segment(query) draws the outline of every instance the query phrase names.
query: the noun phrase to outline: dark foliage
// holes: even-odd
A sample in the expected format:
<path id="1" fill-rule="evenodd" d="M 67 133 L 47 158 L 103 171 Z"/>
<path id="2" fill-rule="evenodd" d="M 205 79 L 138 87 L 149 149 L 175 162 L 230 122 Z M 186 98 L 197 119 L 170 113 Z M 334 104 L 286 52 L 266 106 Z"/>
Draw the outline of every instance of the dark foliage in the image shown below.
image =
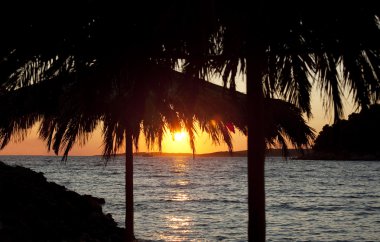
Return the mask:
<path id="1" fill-rule="evenodd" d="M 324 105 L 333 109 L 336 123 L 342 115 L 342 91 L 345 87 L 351 92 L 356 104 L 365 109 L 380 98 L 380 56 L 379 5 L 374 1 L 333 2 L 323 0 L 316 2 L 238 1 L 135 1 L 127 4 L 121 1 L 106 2 L 97 0 L 81 1 L 38 1 L 28 2 L 19 0 L 3 7 L 3 12 L 0 16 L 3 43 L 0 47 L 0 92 L 7 92 L 59 76 L 64 78 L 68 73 L 91 73 L 102 78 L 90 78 L 85 86 L 92 85 L 97 82 L 113 85 L 109 80 L 128 80 L 127 86 L 137 88 L 148 84 L 140 78 L 149 72 L 151 64 L 171 68 L 180 67 L 188 76 L 205 78 L 213 74 L 221 76 L 226 86 L 234 91 L 236 85 L 235 80 L 238 73 L 246 74 L 248 102 L 248 148 L 250 209 L 252 204 L 259 207 L 249 210 L 249 231 L 259 228 L 254 232 L 256 240 L 265 241 L 264 161 L 265 141 L 263 130 L 265 113 L 264 98 L 280 98 L 293 104 L 310 117 L 310 97 L 312 84 L 317 85 L 324 98 Z M 140 113 L 126 112 L 126 116 L 110 115 L 104 118 L 105 154 L 112 154 L 122 143 L 124 130 L 128 129 L 135 141 L 140 127 Z M 73 144 L 68 137 L 75 137 L 75 132 L 64 133 L 68 130 L 83 134 L 82 127 L 63 119 L 58 122 L 64 146 L 69 147 Z M 14 129 L 7 129 L 2 139 L 6 141 L 8 135 L 17 133 L 23 138 L 28 122 L 23 122 Z M 156 115 L 153 120 L 158 120 L 149 132 L 160 139 L 165 122 Z M 192 119 L 187 111 L 185 116 L 180 117 L 182 126 L 193 134 Z M 121 106 L 127 111 L 138 102 L 124 104 L 115 100 L 115 108 Z M 55 125 L 49 125 L 55 129 L 47 129 L 53 135 L 57 129 Z M 80 74 L 76 81 L 80 83 L 85 78 Z M 121 96 L 128 93 L 128 89 L 121 89 Z M 135 100 L 147 98 L 146 93 Z M 228 137 L 222 129 L 222 138 Z M 259 220 L 251 220 L 261 214 Z"/>
<path id="2" fill-rule="evenodd" d="M 348 120 L 342 120 L 330 126 L 328 125 L 324 126 L 315 141 L 313 148 L 314 151 L 320 153 L 324 153 L 333 157 L 345 157 L 349 159 L 352 157 L 380 157 L 380 145 L 379 141 L 380 133 L 380 104 L 371 105 L 369 109 L 363 110 L 359 113 L 354 113 L 349 116 Z"/>

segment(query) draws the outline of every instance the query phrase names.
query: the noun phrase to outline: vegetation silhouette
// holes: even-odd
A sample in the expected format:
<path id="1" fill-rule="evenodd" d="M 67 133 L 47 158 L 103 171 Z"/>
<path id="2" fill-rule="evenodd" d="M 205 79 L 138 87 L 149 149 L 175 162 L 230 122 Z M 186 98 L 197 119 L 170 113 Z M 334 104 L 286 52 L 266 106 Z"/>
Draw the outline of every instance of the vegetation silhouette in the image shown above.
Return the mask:
<path id="1" fill-rule="evenodd" d="M 311 116 L 310 99 L 312 84 L 316 85 L 323 96 L 325 108 L 333 108 L 335 123 L 339 120 L 343 113 L 342 104 L 343 88 L 351 91 L 355 103 L 364 109 L 379 99 L 379 51 L 380 47 L 379 8 L 371 3 L 350 3 L 334 6 L 328 1 L 320 1 L 311 7 L 309 3 L 258 1 L 253 4 L 247 1 L 221 2 L 213 5 L 211 1 L 202 4 L 203 11 L 196 13 L 200 23 L 197 27 L 199 38 L 194 43 L 194 49 L 186 60 L 185 71 L 202 76 L 216 71 L 222 75 L 226 85 L 234 90 L 236 74 L 240 72 L 246 75 L 248 104 L 250 108 L 248 119 L 248 200 L 249 214 L 248 235 L 249 241 L 265 241 L 265 188 L 264 183 L 265 140 L 262 128 L 265 124 L 264 115 L 265 111 L 263 99 L 267 97 L 278 97 L 296 105 L 309 117 Z"/>
<path id="2" fill-rule="evenodd" d="M 341 120 L 332 125 L 325 125 L 315 141 L 313 148 L 313 153 L 305 156 L 305 158 L 332 159 L 380 159 L 380 145 L 378 141 L 380 134 L 380 129 L 379 125 L 380 121 L 380 104 L 374 104 L 369 107 L 369 109 L 365 109 L 358 113 L 353 113 L 349 115 L 348 120 Z"/>
<path id="3" fill-rule="evenodd" d="M 342 115 L 342 89 L 347 88 L 353 95 L 355 103 L 364 110 L 379 99 L 379 51 L 380 47 L 379 8 L 375 3 L 362 2 L 333 6 L 329 1 L 320 1 L 311 8 L 309 3 L 299 3 L 260 1 L 253 4 L 248 1 L 220 2 L 211 1 L 131 3 L 126 7 L 116 1 L 106 4 L 96 0 L 78 3 L 70 0 L 54 3 L 47 2 L 29 3 L 11 2 L 7 12 L 2 15 L 0 21 L 4 35 L 1 49 L 0 76 L 1 92 L 7 92 L 53 78 L 62 78 L 73 73 L 78 74 L 77 80 L 84 80 L 79 74 L 85 72 L 93 72 L 94 78 L 89 78 L 86 87 L 101 85 L 96 83 L 114 83 L 105 80 L 115 80 L 128 79 L 128 87 L 133 87 L 135 96 L 132 103 L 113 102 L 115 110 L 128 109 L 128 117 L 139 120 L 140 113 L 129 111 L 135 105 L 141 105 L 139 92 L 145 88 L 140 76 L 149 75 L 151 66 L 163 66 L 171 69 L 180 68 L 182 72 L 193 77 L 206 78 L 214 74 L 220 75 L 229 89 L 234 90 L 237 73 L 245 74 L 247 83 L 248 131 L 248 195 L 249 213 L 248 236 L 250 241 L 265 241 L 265 202 L 264 171 L 265 137 L 264 130 L 265 98 L 279 98 L 294 104 L 310 118 L 310 96 L 312 84 L 317 85 L 324 96 L 325 106 L 333 109 L 336 123 Z M 129 137 L 127 147 L 131 147 L 137 135 L 137 122 L 119 124 L 105 118 L 106 127 L 112 128 L 105 130 L 106 137 L 114 137 L 107 142 L 116 144 L 104 149 L 110 153 L 122 142 L 124 136 Z M 28 122 L 14 126 L 21 139 Z M 77 129 L 85 137 L 87 125 Z M 122 87 L 121 92 L 127 94 L 129 89 Z M 192 126 L 184 121 L 185 128 Z"/>
<path id="4" fill-rule="evenodd" d="M 75 142 L 85 143 L 90 133 L 94 131 L 100 122 L 103 121 L 103 130 L 104 156 L 109 157 L 116 154 L 123 142 L 115 145 L 115 139 L 129 139 L 129 146 L 126 150 L 126 185 L 126 193 L 129 198 L 126 202 L 132 209 L 126 211 L 126 224 L 132 226 L 129 236 L 133 240 L 133 174 L 132 139 L 137 149 L 137 141 L 140 131 L 138 127 L 130 139 L 125 132 L 129 128 L 122 125 L 136 119 L 137 126 L 143 125 L 143 130 L 148 145 L 152 145 L 156 140 L 160 146 L 163 132 L 168 128 L 173 131 L 183 126 L 189 133 L 195 130 L 195 120 L 199 125 L 200 129 L 208 133 L 214 142 L 222 140 L 227 143 L 232 151 L 230 132 L 226 124 L 231 123 L 246 134 L 247 121 L 246 116 L 246 95 L 237 92 L 233 97 L 222 87 L 209 83 L 199 79 L 192 82 L 183 74 L 168 69 L 166 74 L 160 73 L 160 81 L 155 78 L 155 84 L 159 84 L 165 91 L 165 96 L 154 97 L 163 93 L 148 79 L 139 81 L 150 83 L 140 95 L 144 95 L 145 99 L 140 100 L 144 105 L 136 105 L 128 109 L 131 113 L 132 108 L 138 109 L 133 111 L 141 116 L 124 118 L 121 109 L 115 108 L 116 103 L 126 103 L 133 102 L 128 98 L 134 98 L 135 92 L 128 90 L 121 91 L 113 86 L 105 83 L 100 87 L 92 85 L 90 90 L 87 82 L 72 81 L 67 77 L 61 80 L 48 80 L 0 95 L 0 100 L 4 105 L 0 108 L 2 115 L 0 122 L 0 146 L 4 147 L 13 135 L 23 140 L 28 129 L 40 121 L 39 136 L 46 141 L 48 148 L 52 148 L 57 155 L 62 150 L 65 159 Z M 290 137 L 292 145 L 298 147 L 307 146 L 314 137 L 313 131 L 305 122 L 298 108 L 282 100 L 268 99 L 265 104 L 268 111 L 265 132 L 268 145 L 280 142 L 286 152 L 286 137 Z M 120 133 L 116 133 L 113 125 L 117 125 Z M 194 88 L 197 84 L 197 90 L 189 92 L 190 88 Z M 194 145 L 194 135 L 190 144 Z M 187 122 L 186 118 L 191 118 L 191 122 Z M 133 97 L 124 94 L 129 92 Z M 185 122 L 192 126 L 184 126 Z M 157 75 L 152 69 L 151 74 Z M 159 100 L 169 100 L 163 103 Z M 83 93 L 87 94 L 84 99 Z"/>

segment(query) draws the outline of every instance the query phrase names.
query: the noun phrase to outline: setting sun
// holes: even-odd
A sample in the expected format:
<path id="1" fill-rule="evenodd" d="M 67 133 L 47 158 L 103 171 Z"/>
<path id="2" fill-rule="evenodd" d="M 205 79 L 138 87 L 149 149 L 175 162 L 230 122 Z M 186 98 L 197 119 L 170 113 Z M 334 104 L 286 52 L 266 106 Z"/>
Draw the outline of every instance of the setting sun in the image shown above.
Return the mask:
<path id="1" fill-rule="evenodd" d="M 181 141 L 186 137 L 186 133 L 183 131 L 179 132 L 175 132 L 173 137 L 174 141 Z"/>
<path id="2" fill-rule="evenodd" d="M 175 153 L 190 153 L 192 152 L 191 147 L 189 141 L 189 136 L 187 132 L 183 130 L 178 130 L 180 131 L 172 132 L 174 133 L 169 132 L 165 134 L 162 144 L 163 150 L 164 152 Z"/>

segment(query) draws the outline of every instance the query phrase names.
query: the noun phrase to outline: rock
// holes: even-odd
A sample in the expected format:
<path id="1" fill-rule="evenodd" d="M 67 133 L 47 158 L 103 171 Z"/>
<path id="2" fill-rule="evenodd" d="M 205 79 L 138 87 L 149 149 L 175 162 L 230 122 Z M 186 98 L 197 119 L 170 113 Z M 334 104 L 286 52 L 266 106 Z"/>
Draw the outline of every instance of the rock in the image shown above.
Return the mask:
<path id="1" fill-rule="evenodd" d="M 118 227 L 110 214 L 105 215 L 102 211 L 102 206 L 105 202 L 103 198 L 98 198 L 88 195 L 81 195 L 75 192 L 68 190 L 64 187 L 52 182 L 48 182 L 42 173 L 38 173 L 26 168 L 18 166 L 13 167 L 0 162 L 0 241 L 5 242 L 40 241 L 38 242 L 57 241 L 73 242 L 76 241 L 97 241 L 114 242 L 123 241 L 123 235 L 124 229 Z"/>

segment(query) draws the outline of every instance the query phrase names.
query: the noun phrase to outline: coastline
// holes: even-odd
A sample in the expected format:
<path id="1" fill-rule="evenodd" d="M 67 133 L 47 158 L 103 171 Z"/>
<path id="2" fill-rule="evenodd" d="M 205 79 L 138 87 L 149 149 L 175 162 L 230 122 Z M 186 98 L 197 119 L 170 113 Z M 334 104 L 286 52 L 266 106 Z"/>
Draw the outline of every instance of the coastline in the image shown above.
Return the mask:
<path id="1" fill-rule="evenodd" d="M 288 154 L 287 158 L 294 160 L 333 160 L 364 161 L 380 161 L 380 151 L 374 154 L 367 154 L 350 152 L 317 152 L 310 149 L 305 149 L 301 152 L 295 149 L 288 149 Z M 221 151 L 208 153 L 194 154 L 194 158 L 213 157 L 247 157 L 247 150 L 240 150 L 231 152 L 225 151 Z M 177 153 L 155 152 L 135 152 L 134 155 L 136 157 L 147 157 L 145 158 L 154 157 L 193 157 L 193 153 Z M 266 153 L 266 157 L 283 157 L 282 149 L 268 149 Z M 40 157 L 38 156 L 55 157 L 60 157 L 62 156 L 50 155 L 0 155 L 0 159 L 3 156 L 24 156 L 26 157 L 31 156 Z M 125 156 L 124 152 L 115 155 L 116 157 L 120 157 Z M 87 156 L 102 157 L 102 155 L 84 155 Z M 83 157 L 76 155 L 71 155 L 68 157 Z"/>
<path id="2" fill-rule="evenodd" d="M 102 207 L 106 200 L 89 195 L 81 195 L 53 182 L 48 182 L 43 174 L 20 166 L 10 166 L 0 161 L 0 192 L 1 196 L 0 203 L 0 241 L 100 241 L 123 242 L 124 229 L 118 227 L 110 214 L 103 214 Z"/>
<path id="3" fill-rule="evenodd" d="M 207 153 L 203 153 L 199 154 L 195 153 L 194 157 L 241 157 L 247 157 L 247 150 L 238 150 L 240 151 L 235 151 L 231 152 L 227 151 L 222 151 Z M 180 156 L 191 157 L 194 155 L 191 153 L 177 153 L 155 152 L 137 152 L 133 155 L 139 157 L 155 157 L 176 156 Z M 266 156 L 269 157 L 282 157 L 283 153 L 282 149 L 268 149 L 266 152 Z M 289 157 L 295 157 L 300 155 L 301 154 L 298 150 L 294 149 L 289 149 L 288 156 Z M 115 156 L 123 156 L 126 154 L 118 154 Z"/>

